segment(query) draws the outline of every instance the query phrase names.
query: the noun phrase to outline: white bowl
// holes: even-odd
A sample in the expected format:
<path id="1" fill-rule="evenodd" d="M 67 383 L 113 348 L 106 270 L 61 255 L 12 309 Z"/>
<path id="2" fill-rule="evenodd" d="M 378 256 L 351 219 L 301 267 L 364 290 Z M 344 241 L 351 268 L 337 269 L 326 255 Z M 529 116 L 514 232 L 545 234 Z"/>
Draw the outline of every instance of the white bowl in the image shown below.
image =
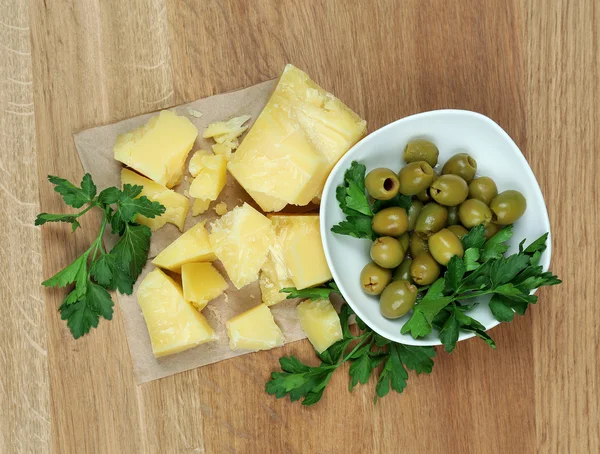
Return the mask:
<path id="1" fill-rule="evenodd" d="M 326 258 L 334 279 L 345 299 L 354 311 L 371 329 L 390 340 L 411 345 L 441 345 L 437 331 L 423 338 L 416 340 L 409 335 L 400 334 L 400 330 L 411 314 L 395 320 L 383 318 L 378 307 L 378 297 L 365 294 L 360 286 L 360 271 L 370 261 L 369 252 L 371 241 L 333 233 L 330 228 L 345 218 L 335 197 L 336 186 L 342 184 L 345 171 L 350 167 L 352 160 L 366 165 L 367 172 L 378 167 L 387 167 L 398 171 L 403 165 L 402 153 L 407 142 L 413 139 L 422 138 L 434 142 L 440 150 L 438 169 L 457 151 L 467 151 L 478 163 L 477 175 L 492 177 L 500 190 L 516 189 L 526 197 L 528 206 L 524 216 L 516 222 L 508 254 L 518 252 L 518 244 L 523 238 L 527 238 L 527 244 L 550 230 L 549 219 L 542 193 L 531 169 L 516 144 L 503 129 L 488 117 L 474 112 L 459 110 L 439 110 L 409 116 L 387 125 L 369 135 L 357 144 L 340 160 L 331 173 L 324 188 L 320 211 L 320 227 Z M 490 312 L 487 299 L 483 299 L 469 314 L 483 324 L 487 330 L 499 324 Z M 551 238 L 539 264 L 547 271 L 550 262 L 551 252 Z M 471 338 L 475 334 L 460 332 L 459 340 Z"/>

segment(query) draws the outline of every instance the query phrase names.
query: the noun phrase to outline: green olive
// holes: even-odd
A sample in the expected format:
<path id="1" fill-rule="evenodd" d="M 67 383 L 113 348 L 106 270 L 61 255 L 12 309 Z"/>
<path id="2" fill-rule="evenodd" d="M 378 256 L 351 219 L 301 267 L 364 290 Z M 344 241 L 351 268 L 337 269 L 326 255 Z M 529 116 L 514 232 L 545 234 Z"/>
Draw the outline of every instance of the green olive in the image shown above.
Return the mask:
<path id="1" fill-rule="evenodd" d="M 461 241 L 453 232 L 447 229 L 443 229 L 429 237 L 428 243 L 430 252 L 434 259 L 440 264 L 446 266 L 454 255 L 462 258 L 464 251 Z"/>
<path id="2" fill-rule="evenodd" d="M 412 277 L 416 284 L 421 285 L 428 285 L 434 282 L 439 277 L 440 271 L 440 266 L 428 251 L 413 258 L 410 270 Z"/>
<path id="3" fill-rule="evenodd" d="M 498 224 L 490 223 L 485 226 L 486 228 L 485 239 L 489 239 L 495 235 L 501 228 Z"/>
<path id="4" fill-rule="evenodd" d="M 405 209 L 400 207 L 389 207 L 377 212 L 372 219 L 372 230 L 379 235 L 392 236 L 399 236 L 408 230 L 408 217 Z"/>
<path id="5" fill-rule="evenodd" d="M 400 192 L 405 195 L 416 195 L 421 191 L 429 187 L 434 178 L 434 171 L 428 163 L 424 161 L 419 161 L 408 164 L 399 171 Z"/>
<path id="6" fill-rule="evenodd" d="M 420 202 L 425 203 L 429 202 L 433 200 L 431 194 L 431 184 L 430 186 L 424 189 L 417 194 L 416 195 L 416 196 Z M 439 178 L 439 176 L 434 170 L 434 176 L 432 184 Z"/>
<path id="7" fill-rule="evenodd" d="M 464 226 L 460 225 L 451 225 L 447 227 L 447 229 L 454 233 L 461 241 L 463 237 L 468 234 L 468 231 Z"/>
<path id="8" fill-rule="evenodd" d="M 446 226 L 448 214 L 448 209 L 445 207 L 432 202 L 424 206 L 417 220 L 415 227 L 415 232 L 428 236 L 440 230 Z"/>
<path id="9" fill-rule="evenodd" d="M 401 317 L 409 312 L 415 304 L 418 292 L 416 287 L 412 283 L 407 280 L 398 280 L 391 283 L 385 288 L 380 297 L 380 311 L 383 316 L 390 319 L 393 319 Z"/>
<path id="10" fill-rule="evenodd" d="M 391 199 L 397 195 L 399 190 L 399 181 L 397 175 L 392 170 L 385 168 L 376 168 L 368 173 L 365 179 L 365 186 L 369 195 L 375 199 L 380 200 L 387 200 Z"/>
<path id="11" fill-rule="evenodd" d="M 429 141 L 422 139 L 418 139 L 409 142 L 406 146 L 404 150 L 403 156 L 406 163 L 410 163 L 420 161 L 425 161 L 432 167 L 436 166 L 438 161 L 439 151 L 436 145 Z"/>
<path id="12" fill-rule="evenodd" d="M 373 262 L 370 262 L 365 266 L 361 272 L 360 278 L 362 287 L 365 292 L 370 295 L 379 295 L 381 293 L 391 280 L 392 276 L 391 270 L 382 268 Z"/>
<path id="13" fill-rule="evenodd" d="M 413 258 L 420 254 L 424 252 L 428 252 L 428 246 L 427 239 L 421 235 L 412 231 L 410 241 L 410 253 Z"/>
<path id="14" fill-rule="evenodd" d="M 498 193 L 497 187 L 494 181 L 489 177 L 479 177 L 472 180 L 469 185 L 469 198 L 473 198 L 478 199 L 485 203 L 486 205 L 490 205 L 491 202 Z"/>
<path id="15" fill-rule="evenodd" d="M 405 251 L 408 251 L 409 249 L 410 239 L 410 235 L 408 231 L 404 233 L 399 237 L 398 236 L 398 240 L 402 246 Z"/>
<path id="16" fill-rule="evenodd" d="M 458 214 L 458 206 L 448 207 L 448 214 L 447 225 L 449 226 L 456 225 L 460 224 L 460 220 Z"/>
<path id="17" fill-rule="evenodd" d="M 477 163 L 473 158 L 466 153 L 458 153 L 451 157 L 442 168 L 442 174 L 452 174 L 457 175 L 464 179 L 469 184 L 474 177 L 477 169 Z"/>
<path id="18" fill-rule="evenodd" d="M 439 204 L 447 206 L 456 206 L 462 203 L 468 196 L 468 186 L 464 179 L 454 174 L 448 174 L 441 176 L 432 183 L 429 189 L 429 192 L 432 198 Z"/>
<path id="19" fill-rule="evenodd" d="M 492 212 L 492 222 L 502 225 L 507 225 L 515 222 L 526 212 L 527 204 L 525 197 L 519 191 L 513 190 L 508 190 L 502 192 L 495 197 L 490 204 L 490 208 Z"/>
<path id="20" fill-rule="evenodd" d="M 412 200 L 410 208 L 408 210 L 408 230 L 410 231 L 414 230 L 416 223 L 418 217 L 423 207 L 423 203 L 417 200 Z"/>
<path id="21" fill-rule="evenodd" d="M 394 271 L 392 280 L 407 280 L 413 283 L 412 278 L 410 274 L 410 267 L 413 261 L 409 258 L 405 258 L 401 263 Z"/>
<path id="22" fill-rule="evenodd" d="M 404 258 L 406 251 L 402 246 L 402 244 L 395 238 L 386 236 L 377 238 L 372 244 L 370 252 L 371 259 L 378 265 L 384 268 L 397 268 Z"/>
<path id="23" fill-rule="evenodd" d="M 492 214 L 489 207 L 483 202 L 477 199 L 468 199 L 459 206 L 459 218 L 463 226 L 470 229 L 480 224 L 487 225 L 492 219 Z"/>

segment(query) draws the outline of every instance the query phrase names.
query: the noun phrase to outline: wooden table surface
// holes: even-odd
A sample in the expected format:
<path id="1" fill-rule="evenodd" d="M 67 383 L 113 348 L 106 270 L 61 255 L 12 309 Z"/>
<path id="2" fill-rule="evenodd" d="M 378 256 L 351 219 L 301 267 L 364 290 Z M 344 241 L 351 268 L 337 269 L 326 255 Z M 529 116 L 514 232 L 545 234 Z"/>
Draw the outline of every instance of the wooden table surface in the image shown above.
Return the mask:
<path id="1" fill-rule="evenodd" d="M 0 331 L 0 452 L 121 453 L 153 452 L 263 453 L 406 452 L 600 453 L 600 326 L 598 265 L 600 138 L 600 7 L 597 0 L 481 0 L 323 1 L 127 0 L 0 0 L 0 207 L 5 220 L 0 242 L 0 294 L 5 308 Z M 406 391 L 372 404 L 374 383 L 347 392 L 347 369 L 336 373 L 321 402 L 312 409 L 264 394 L 264 383 L 283 353 L 313 359 L 312 347 L 304 340 L 273 351 L 248 355 L 136 387 L 120 314 L 86 337 L 75 342 L 57 313 L 63 292 L 42 289 L 39 283 L 72 260 L 89 242 L 96 226 L 90 218 L 74 236 L 63 226 L 33 227 L 36 212 L 64 210 L 63 204 L 45 180 L 47 173 L 78 180 L 83 174 L 71 137 L 75 131 L 253 84 L 276 76 L 288 61 L 297 65 L 368 120 L 370 131 L 409 114 L 443 107 L 475 110 L 493 118 L 516 140 L 534 170 L 546 199 L 553 230 L 553 270 L 565 281 L 561 286 L 540 291 L 540 300 L 525 317 L 492 330 L 499 349 L 493 351 L 478 339 L 461 343 L 451 356 L 440 350 L 431 376 L 411 376 Z"/>

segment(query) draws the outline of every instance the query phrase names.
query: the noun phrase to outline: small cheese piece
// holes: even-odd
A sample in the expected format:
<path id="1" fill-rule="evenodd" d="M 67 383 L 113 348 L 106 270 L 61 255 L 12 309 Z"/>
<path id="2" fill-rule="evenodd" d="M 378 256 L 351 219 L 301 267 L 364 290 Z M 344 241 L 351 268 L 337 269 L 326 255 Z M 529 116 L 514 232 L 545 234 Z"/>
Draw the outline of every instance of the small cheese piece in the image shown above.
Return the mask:
<path id="1" fill-rule="evenodd" d="M 227 121 L 214 122 L 207 127 L 203 134 L 203 138 L 213 138 L 218 143 L 225 143 L 229 141 L 233 141 L 239 137 L 249 126 L 243 126 L 251 117 L 248 115 L 238 116 Z"/>
<path id="2" fill-rule="evenodd" d="M 265 194 L 260 192 L 256 192 L 249 190 L 247 190 L 248 193 L 255 201 L 261 208 L 264 212 L 277 212 L 282 210 L 287 204 L 287 202 Z"/>
<path id="3" fill-rule="evenodd" d="M 149 273 L 140 284 L 136 296 L 146 322 L 151 341 L 153 352 L 156 358 L 180 352 L 204 343 L 216 340 L 215 332 L 210 326 L 204 316 L 197 311 L 192 304 L 184 300 L 181 286 L 159 269 L 156 269 Z"/>
<path id="4" fill-rule="evenodd" d="M 229 277 L 235 287 L 239 289 L 252 282 L 257 281 L 259 271 L 266 259 L 270 246 L 274 241 L 274 233 L 271 221 L 249 205 L 245 203 L 241 207 L 237 207 L 213 222 L 211 226 L 210 242 L 218 259 L 222 262 Z"/>
<path id="5" fill-rule="evenodd" d="M 309 300 L 301 302 L 296 309 L 300 321 L 300 325 L 317 352 L 321 353 L 335 343 L 343 338 L 342 330 L 339 317 L 329 300 L 325 299 L 315 301 Z"/>
<path id="6" fill-rule="evenodd" d="M 328 174 L 337 162 L 366 132 L 366 123 L 340 101 L 317 85 L 303 72 L 291 65 L 287 65 L 271 98 L 229 162 L 228 168 L 235 178 L 265 211 L 272 211 L 272 204 L 262 204 L 259 197 L 265 195 L 291 204 L 306 205 L 321 193 Z"/>
<path id="7" fill-rule="evenodd" d="M 192 214 L 193 216 L 197 216 L 204 213 L 208 208 L 211 202 L 211 200 L 207 199 L 195 199 L 192 206 Z"/>
<path id="8" fill-rule="evenodd" d="M 212 154 L 210 151 L 200 149 L 195 152 L 190 160 L 188 167 L 190 173 L 194 178 L 198 175 L 200 171 L 203 166 L 202 161 L 202 156 L 208 156 Z"/>
<path id="9" fill-rule="evenodd" d="M 183 175 L 186 159 L 198 135 L 198 131 L 188 118 L 180 116 L 169 110 L 164 110 L 158 115 L 152 117 L 144 126 L 118 136 L 113 150 L 115 159 L 136 170 L 156 182 L 169 188 L 179 184 Z"/>
<path id="10" fill-rule="evenodd" d="M 160 217 L 150 218 L 138 215 L 136 220 L 141 224 L 146 225 L 154 231 L 163 227 L 167 222 L 176 225 L 181 232 L 184 226 L 185 220 L 190 207 L 189 201 L 185 196 L 167 188 L 128 169 L 122 169 L 121 174 L 122 185 L 126 184 L 144 186 L 140 196 L 145 196 L 150 200 L 158 202 L 164 206 L 166 210 Z"/>
<path id="11" fill-rule="evenodd" d="M 225 156 L 221 155 L 201 155 L 198 160 L 200 165 L 196 177 L 190 186 L 189 191 L 190 196 L 196 198 L 213 200 L 217 199 L 226 182 L 227 172 L 227 160 Z"/>
<path id="12" fill-rule="evenodd" d="M 332 275 L 327 264 L 323 248 L 319 226 L 319 215 L 271 215 L 269 217 L 273 223 L 275 229 L 277 240 L 283 252 L 283 257 L 291 279 L 297 289 L 302 289 L 326 282 L 332 279 Z"/>
<path id="13" fill-rule="evenodd" d="M 288 277 L 280 278 L 277 272 L 275 262 L 269 257 L 263 266 L 260 273 L 259 282 L 261 293 L 263 303 L 269 306 L 276 304 L 286 299 L 287 294 L 279 292 L 284 288 L 294 287 L 293 281 Z"/>
<path id="14" fill-rule="evenodd" d="M 206 306 L 208 302 L 218 297 L 228 288 L 228 284 L 218 271 L 214 267 L 211 263 L 203 262 L 199 263 L 189 263 L 182 265 L 181 271 L 184 299 L 193 303 L 198 310 L 202 310 Z"/>
<path id="15" fill-rule="evenodd" d="M 242 349 L 256 351 L 261 350 L 265 350 L 284 345 L 284 338 L 282 332 L 275 322 L 270 310 L 266 305 L 261 304 L 227 321 L 226 326 L 229 339 L 229 345 L 232 350 L 240 350 Z"/>
<path id="16" fill-rule="evenodd" d="M 157 266 L 175 272 L 179 273 L 183 264 L 194 262 L 212 261 L 217 260 L 209 240 L 209 236 L 205 226 L 206 221 L 202 221 L 189 229 L 157 255 L 151 263 Z"/>
<path id="17" fill-rule="evenodd" d="M 212 145 L 212 149 L 214 154 L 217 155 L 223 155 L 229 160 L 232 154 L 232 148 L 230 147 L 226 144 L 221 143 L 217 143 Z"/>
<path id="18" fill-rule="evenodd" d="M 227 213 L 228 209 L 227 204 L 224 202 L 219 202 L 214 208 L 215 211 L 217 215 L 221 216 Z"/>

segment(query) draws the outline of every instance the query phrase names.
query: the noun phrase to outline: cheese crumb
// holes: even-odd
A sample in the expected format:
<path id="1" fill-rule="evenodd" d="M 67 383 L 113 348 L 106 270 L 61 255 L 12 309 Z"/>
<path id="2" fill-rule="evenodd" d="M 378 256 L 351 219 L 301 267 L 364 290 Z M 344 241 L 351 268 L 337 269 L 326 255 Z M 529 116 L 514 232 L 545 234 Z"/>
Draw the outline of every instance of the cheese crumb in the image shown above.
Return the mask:
<path id="1" fill-rule="evenodd" d="M 219 202 L 214 208 L 215 211 L 217 215 L 221 216 L 225 214 L 228 210 L 227 205 L 225 202 Z"/>

